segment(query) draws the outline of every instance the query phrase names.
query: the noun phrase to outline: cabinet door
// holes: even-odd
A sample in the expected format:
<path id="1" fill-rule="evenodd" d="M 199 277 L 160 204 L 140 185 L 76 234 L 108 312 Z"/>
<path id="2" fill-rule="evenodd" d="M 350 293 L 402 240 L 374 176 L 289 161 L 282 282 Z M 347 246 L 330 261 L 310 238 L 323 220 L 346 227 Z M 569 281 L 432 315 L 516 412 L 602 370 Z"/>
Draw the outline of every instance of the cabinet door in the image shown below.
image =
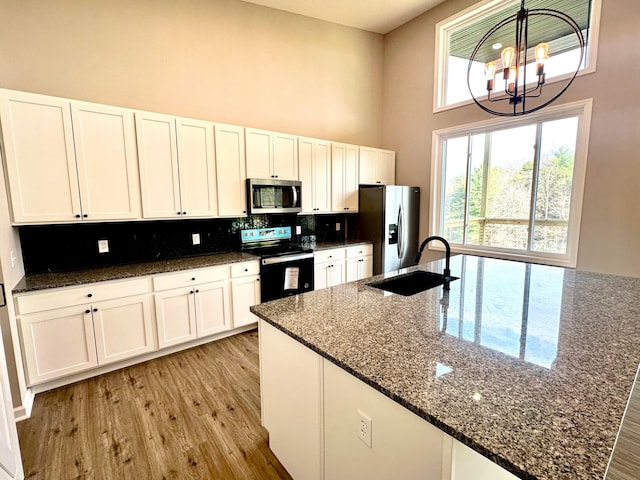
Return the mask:
<path id="1" fill-rule="evenodd" d="M 319 290 L 325 288 L 327 288 L 328 284 L 328 272 L 330 264 L 326 263 L 319 264 L 314 264 L 314 290 Z"/>
<path id="2" fill-rule="evenodd" d="M 315 185 L 313 171 L 313 157 L 315 140 L 308 138 L 298 138 L 298 145 L 299 178 L 302 184 L 301 198 L 302 214 L 310 214 L 315 213 L 314 194 Z"/>
<path id="3" fill-rule="evenodd" d="M 297 138 L 296 136 L 279 133 L 272 133 L 272 175 L 279 180 L 298 180 L 298 161 Z"/>
<path id="4" fill-rule="evenodd" d="M 346 260 L 346 282 L 350 282 L 355 281 L 359 279 L 359 267 L 361 262 L 361 258 L 351 258 Z"/>
<path id="5" fill-rule="evenodd" d="M 345 149 L 344 176 L 344 209 L 349 213 L 354 213 L 358 211 L 359 165 L 359 150 L 357 146 L 347 145 Z"/>
<path id="6" fill-rule="evenodd" d="M 215 124 L 215 143 L 218 201 L 218 212 L 220 216 L 241 217 L 247 214 L 245 155 L 244 128 L 230 125 Z"/>
<path id="7" fill-rule="evenodd" d="M 148 295 L 139 295 L 141 296 L 128 297 L 101 302 L 92 305 L 92 309 L 98 364 L 102 365 L 143 354 L 154 350 L 150 304 Z"/>
<path id="8" fill-rule="evenodd" d="M 159 347 L 162 348 L 172 345 L 183 343 L 197 338 L 195 308 L 194 296 L 195 292 L 192 287 L 189 287 L 157 293 L 155 295 L 156 317 Z"/>
<path id="9" fill-rule="evenodd" d="M 33 385 L 98 366 L 94 338 L 94 332 L 90 308 L 80 306 L 23 316 L 19 320 L 21 340 L 24 360 L 27 368 L 28 384 Z"/>
<path id="10" fill-rule="evenodd" d="M 368 255 L 361 258 L 359 263 L 358 270 L 358 280 L 365 278 L 369 278 L 369 277 L 373 276 L 373 255 Z"/>
<path id="11" fill-rule="evenodd" d="M 330 142 L 322 141 L 316 141 L 314 146 L 313 177 L 313 185 L 314 205 L 316 213 L 326 213 L 331 211 L 331 146 Z"/>
<path id="12" fill-rule="evenodd" d="M 195 304 L 197 327 L 198 338 L 231 329 L 231 316 L 229 282 L 225 281 L 202 285 L 196 287 Z"/>
<path id="13" fill-rule="evenodd" d="M 43 223 L 63 221 L 74 221 L 81 218 L 81 207 L 78 187 L 69 101 L 56 98 L 2 90 L 0 94 L 0 113 L 5 157 L 14 223 Z"/>
<path id="14" fill-rule="evenodd" d="M 349 282 L 371 277 L 373 273 L 372 255 L 347 259 L 346 270 L 346 281 Z"/>
<path id="15" fill-rule="evenodd" d="M 344 193 L 344 176 L 346 156 L 346 145 L 342 144 L 333 143 L 331 150 L 331 211 L 343 213 L 346 207 Z"/>
<path id="16" fill-rule="evenodd" d="M 81 198 L 83 219 L 94 220 L 113 220 L 136 219 L 141 217 L 140 193 L 134 120 L 132 111 L 113 107 L 77 102 L 71 102 L 74 141 L 77 161 L 79 190 Z"/>
<path id="17" fill-rule="evenodd" d="M 190 217 L 208 217 L 217 216 L 218 211 L 215 162 L 214 157 L 214 142 L 213 123 L 181 118 L 176 120 L 177 150 L 179 170 L 181 206 L 183 216 Z"/>
<path id="18" fill-rule="evenodd" d="M 344 260 L 333 262 L 329 265 L 328 271 L 327 282 L 327 286 L 330 287 L 338 285 L 345 283 L 346 271 L 346 264 Z"/>
<path id="19" fill-rule="evenodd" d="M 263 179 L 270 178 L 274 176 L 272 165 L 272 139 L 271 132 L 267 131 L 247 128 L 245 131 L 246 139 L 246 170 L 248 178 L 259 178 Z"/>
<path id="20" fill-rule="evenodd" d="M 174 117 L 142 112 L 136 112 L 135 116 L 142 198 L 143 216 L 147 218 L 178 218 L 182 216 L 180 201 L 179 176 L 176 146 L 176 130 Z"/>
<path id="21" fill-rule="evenodd" d="M 378 175 L 382 183 L 388 185 L 395 185 L 395 159 L 396 155 L 394 151 L 380 150 L 379 152 Z"/>
<path id="22" fill-rule="evenodd" d="M 249 307 L 260 303 L 260 287 L 258 275 L 232 279 L 233 318 L 233 328 L 257 322 L 258 318 L 249 311 Z"/>
<path id="23" fill-rule="evenodd" d="M 366 147 L 360 147 L 359 152 L 359 184 L 381 184 L 378 173 L 378 153 L 377 149 Z"/>

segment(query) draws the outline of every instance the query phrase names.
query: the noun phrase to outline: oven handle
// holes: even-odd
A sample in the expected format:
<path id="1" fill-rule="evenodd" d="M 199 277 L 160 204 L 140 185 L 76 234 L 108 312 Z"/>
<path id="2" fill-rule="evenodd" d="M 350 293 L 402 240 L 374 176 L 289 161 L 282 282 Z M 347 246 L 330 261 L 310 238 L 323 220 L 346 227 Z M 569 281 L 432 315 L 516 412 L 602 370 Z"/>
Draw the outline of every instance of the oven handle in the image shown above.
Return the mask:
<path id="1" fill-rule="evenodd" d="M 260 261 L 262 265 L 270 265 L 274 264 L 285 263 L 299 260 L 312 259 L 314 255 L 311 253 L 301 253 L 303 254 L 289 255 L 278 257 L 274 257 L 264 258 Z"/>

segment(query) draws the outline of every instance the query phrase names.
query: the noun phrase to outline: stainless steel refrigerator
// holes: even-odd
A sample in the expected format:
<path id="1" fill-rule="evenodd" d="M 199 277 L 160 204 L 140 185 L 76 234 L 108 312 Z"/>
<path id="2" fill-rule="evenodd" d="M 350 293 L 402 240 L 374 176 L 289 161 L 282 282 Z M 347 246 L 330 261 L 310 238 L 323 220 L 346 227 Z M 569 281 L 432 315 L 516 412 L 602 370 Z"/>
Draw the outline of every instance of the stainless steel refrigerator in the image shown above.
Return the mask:
<path id="1" fill-rule="evenodd" d="M 359 191 L 359 211 L 356 223 L 356 234 L 358 238 L 373 241 L 373 271 L 374 275 L 400 269 L 414 264 L 418 246 L 419 208 L 420 188 L 408 186 L 380 185 L 361 185 Z"/>

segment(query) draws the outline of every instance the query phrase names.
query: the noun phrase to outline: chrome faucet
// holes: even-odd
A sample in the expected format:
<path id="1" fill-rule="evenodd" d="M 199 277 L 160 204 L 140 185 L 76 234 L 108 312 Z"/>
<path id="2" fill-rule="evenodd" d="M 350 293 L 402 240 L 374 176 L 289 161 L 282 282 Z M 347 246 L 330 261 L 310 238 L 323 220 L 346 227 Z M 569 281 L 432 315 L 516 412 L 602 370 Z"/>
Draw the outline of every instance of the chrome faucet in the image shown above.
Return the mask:
<path id="1" fill-rule="evenodd" d="M 438 240 L 444 244 L 446 256 L 445 267 L 443 274 L 446 277 L 451 277 L 450 266 L 450 257 L 451 251 L 450 246 L 447 240 L 442 237 L 438 236 L 430 236 L 423 241 L 420 247 L 417 255 L 415 259 L 415 264 L 417 265 L 421 258 L 422 253 L 427 244 L 433 240 Z"/>

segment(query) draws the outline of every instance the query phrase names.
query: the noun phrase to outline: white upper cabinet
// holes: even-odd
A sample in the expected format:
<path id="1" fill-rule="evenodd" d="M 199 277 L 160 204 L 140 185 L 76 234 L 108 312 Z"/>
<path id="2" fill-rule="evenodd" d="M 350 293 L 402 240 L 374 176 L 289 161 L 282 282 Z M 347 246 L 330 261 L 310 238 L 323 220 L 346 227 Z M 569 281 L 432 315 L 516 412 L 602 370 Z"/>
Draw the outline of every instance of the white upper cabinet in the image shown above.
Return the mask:
<path id="1" fill-rule="evenodd" d="M 91 220 L 106 220 L 135 219 L 141 217 L 140 196 L 134 120 L 132 111 L 101 105 L 72 102 L 71 108 L 81 205 L 83 218 Z"/>
<path id="2" fill-rule="evenodd" d="M 384 184 L 391 185 L 395 184 L 395 152 L 387 150 L 378 149 L 370 147 L 360 147 L 359 184 Z"/>
<path id="3" fill-rule="evenodd" d="M 301 137 L 298 140 L 298 152 L 300 181 L 302 182 L 302 213 L 326 213 L 331 211 L 331 142 Z"/>
<path id="4" fill-rule="evenodd" d="M 358 187 L 359 155 L 358 146 L 339 143 L 331 143 L 331 212 L 354 213 L 358 212 Z"/>
<path id="5" fill-rule="evenodd" d="M 214 151 L 213 123 L 145 112 L 136 112 L 136 126 L 142 195 L 143 217 L 148 218 L 179 218 L 210 217 L 217 215 L 216 173 Z"/>
<path id="6" fill-rule="evenodd" d="M 214 153 L 214 128 L 212 123 L 190 119 L 178 118 L 176 122 L 176 131 L 178 146 L 178 153 L 181 203 L 183 214 L 188 217 L 206 217 L 217 216 L 218 212 L 217 195 L 216 169 Z"/>
<path id="7" fill-rule="evenodd" d="M 247 215 L 246 183 L 245 158 L 245 128 L 233 125 L 215 124 L 215 151 L 218 185 L 217 183 L 218 199 L 218 212 L 220 216 L 239 217 Z"/>
<path id="8" fill-rule="evenodd" d="M 262 130 L 246 128 L 246 173 L 248 178 L 272 178 L 282 180 L 298 180 L 298 148 L 296 136 Z"/>
<path id="9" fill-rule="evenodd" d="M 140 199 L 138 183 L 133 116 L 129 110 L 21 92 L 2 90 L 0 94 L 0 113 L 13 218 L 14 223 L 49 223 L 85 220 L 115 220 L 140 218 Z"/>
<path id="10" fill-rule="evenodd" d="M 136 112 L 135 118 L 139 160 L 142 196 L 143 216 L 147 218 L 170 218 L 182 216 L 180 200 L 180 194 L 176 139 L 175 117 L 150 113 Z"/>

